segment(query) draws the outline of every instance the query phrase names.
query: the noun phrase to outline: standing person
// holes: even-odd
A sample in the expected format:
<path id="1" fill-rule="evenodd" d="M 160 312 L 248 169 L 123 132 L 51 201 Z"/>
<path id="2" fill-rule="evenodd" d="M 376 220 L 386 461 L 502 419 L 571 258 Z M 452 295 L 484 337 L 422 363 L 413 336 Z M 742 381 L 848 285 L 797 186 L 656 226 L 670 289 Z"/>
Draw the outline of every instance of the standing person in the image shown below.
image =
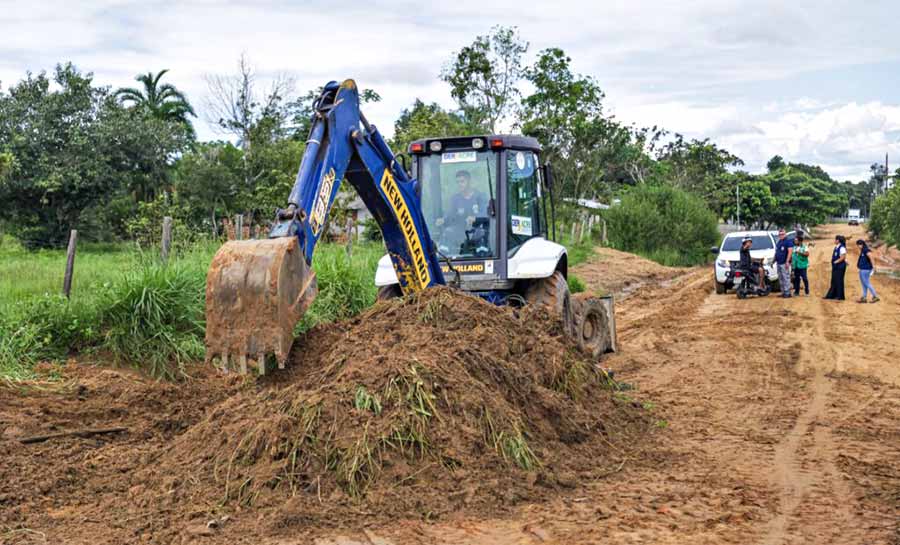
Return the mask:
<path id="1" fill-rule="evenodd" d="M 782 298 L 791 298 L 791 263 L 793 251 L 793 242 L 786 238 L 786 231 L 781 227 L 778 232 L 778 241 L 776 244 L 775 258 L 779 281 L 782 293 Z"/>
<path id="2" fill-rule="evenodd" d="M 801 280 L 804 286 L 805 294 L 808 297 L 810 293 L 809 286 L 809 282 L 807 274 L 809 261 L 809 247 L 805 244 L 803 234 L 798 234 L 795 240 L 795 247 L 793 252 L 792 263 L 793 277 L 794 295 L 799 297 Z"/>
<path id="3" fill-rule="evenodd" d="M 871 290 L 872 296 L 872 303 L 876 303 L 880 300 L 874 288 L 871 283 L 871 277 L 874 273 L 874 261 L 870 256 L 871 250 L 864 240 L 860 239 L 855 242 L 859 248 L 860 252 L 857 264 L 859 271 L 859 275 L 862 288 L 862 297 L 857 301 L 860 303 L 867 303 L 867 292 Z"/>
<path id="4" fill-rule="evenodd" d="M 841 300 L 845 300 L 844 285 L 844 279 L 846 268 L 846 258 L 847 254 L 845 237 L 841 235 L 835 236 L 835 245 L 831 259 L 832 268 L 831 283 L 830 287 L 824 299 Z"/>

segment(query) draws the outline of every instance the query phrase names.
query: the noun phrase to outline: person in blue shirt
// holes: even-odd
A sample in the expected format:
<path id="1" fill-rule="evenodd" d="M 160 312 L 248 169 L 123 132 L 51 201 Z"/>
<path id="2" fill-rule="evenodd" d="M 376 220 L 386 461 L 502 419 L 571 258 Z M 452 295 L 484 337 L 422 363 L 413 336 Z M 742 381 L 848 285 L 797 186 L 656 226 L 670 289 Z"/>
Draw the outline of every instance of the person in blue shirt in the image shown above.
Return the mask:
<path id="1" fill-rule="evenodd" d="M 871 277 L 874 272 L 874 261 L 871 256 L 871 250 L 864 240 L 860 239 L 855 242 L 860 250 L 860 254 L 857 263 L 862 290 L 862 295 L 858 302 L 861 303 L 867 303 L 867 294 L 870 290 L 872 294 L 872 304 L 880 301 L 874 288 L 871 283 Z"/>
<path id="2" fill-rule="evenodd" d="M 832 300 L 845 300 L 844 283 L 844 278 L 846 270 L 846 260 L 847 254 L 845 237 L 838 234 L 835 238 L 835 245 L 831 259 L 832 268 L 831 283 L 829 290 L 824 298 Z"/>
<path id="3" fill-rule="evenodd" d="M 775 259 L 778 276 L 783 298 L 791 298 L 791 264 L 793 249 L 793 241 L 787 238 L 785 230 L 781 227 L 778 232 L 778 241 L 776 245 Z"/>

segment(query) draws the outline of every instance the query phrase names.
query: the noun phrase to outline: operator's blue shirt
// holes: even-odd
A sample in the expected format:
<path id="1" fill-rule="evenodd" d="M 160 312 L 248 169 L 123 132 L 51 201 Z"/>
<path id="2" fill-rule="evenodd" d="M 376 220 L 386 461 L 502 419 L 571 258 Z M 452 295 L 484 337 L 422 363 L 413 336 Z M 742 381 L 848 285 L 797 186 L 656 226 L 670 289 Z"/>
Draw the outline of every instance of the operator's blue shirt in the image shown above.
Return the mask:
<path id="1" fill-rule="evenodd" d="M 775 259 L 776 263 L 782 265 L 787 262 L 788 250 L 794 247 L 793 241 L 787 238 L 777 241 L 776 246 Z"/>

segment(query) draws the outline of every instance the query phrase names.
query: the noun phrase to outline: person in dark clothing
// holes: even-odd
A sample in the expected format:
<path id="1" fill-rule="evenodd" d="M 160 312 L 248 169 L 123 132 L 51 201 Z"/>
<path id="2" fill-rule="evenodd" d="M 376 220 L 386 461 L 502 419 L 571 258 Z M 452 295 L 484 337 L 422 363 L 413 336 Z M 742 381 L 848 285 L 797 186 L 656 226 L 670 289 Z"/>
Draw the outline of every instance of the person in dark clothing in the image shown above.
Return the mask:
<path id="1" fill-rule="evenodd" d="M 739 253 L 739 268 L 748 271 L 757 276 L 757 280 L 760 288 L 765 288 L 765 276 L 758 262 L 753 261 L 750 253 L 752 246 L 752 238 L 748 237 L 742 240 L 742 244 Z"/>
<path id="2" fill-rule="evenodd" d="M 872 303 L 876 303 L 880 300 L 874 288 L 871 283 L 871 277 L 874 272 L 874 262 L 870 255 L 872 251 L 864 240 L 860 239 L 856 241 L 860 253 L 857 264 L 862 290 L 862 295 L 858 302 L 863 303 L 867 303 L 867 292 L 871 290 L 872 296 Z"/>
<path id="3" fill-rule="evenodd" d="M 834 300 L 845 300 L 844 283 L 844 278 L 847 266 L 846 263 L 847 252 L 846 247 L 846 238 L 838 234 L 835 238 L 835 245 L 831 259 L 832 269 L 831 284 L 829 289 L 824 298 Z"/>

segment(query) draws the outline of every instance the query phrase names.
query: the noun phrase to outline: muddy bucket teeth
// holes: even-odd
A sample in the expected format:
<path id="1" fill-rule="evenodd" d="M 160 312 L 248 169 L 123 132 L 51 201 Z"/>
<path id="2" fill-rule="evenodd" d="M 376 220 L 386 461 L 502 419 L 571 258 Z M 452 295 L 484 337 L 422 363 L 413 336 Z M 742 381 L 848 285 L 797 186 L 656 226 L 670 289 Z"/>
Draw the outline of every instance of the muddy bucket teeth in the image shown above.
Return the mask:
<path id="1" fill-rule="evenodd" d="M 274 360 L 280 368 L 284 368 L 293 340 L 293 330 L 316 296 L 317 290 L 315 274 L 308 266 L 295 237 L 262 240 L 230 241 L 223 245 L 215 255 L 208 271 L 206 291 L 206 361 L 219 358 L 219 364 L 224 370 L 235 369 L 245 374 L 250 366 L 255 366 L 260 374 L 265 374 L 267 362 Z"/>

